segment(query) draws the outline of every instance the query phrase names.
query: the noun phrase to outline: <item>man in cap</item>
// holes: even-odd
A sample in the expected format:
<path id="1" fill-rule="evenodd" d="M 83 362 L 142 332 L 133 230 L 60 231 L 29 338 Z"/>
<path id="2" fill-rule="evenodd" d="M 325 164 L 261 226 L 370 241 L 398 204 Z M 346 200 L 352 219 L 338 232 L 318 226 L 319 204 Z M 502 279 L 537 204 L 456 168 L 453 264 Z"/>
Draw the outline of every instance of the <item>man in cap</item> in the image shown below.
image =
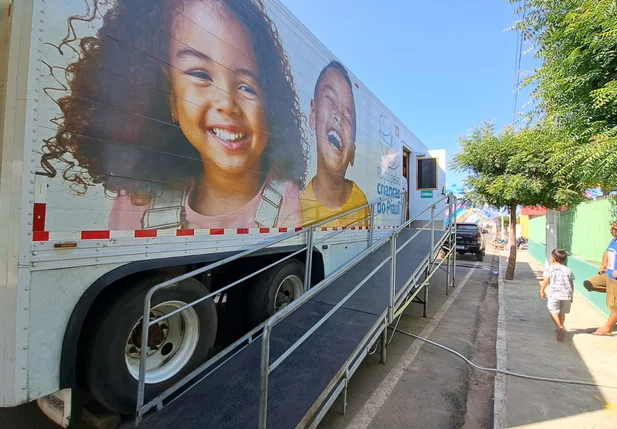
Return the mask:
<path id="1" fill-rule="evenodd" d="M 589 291 L 607 292 L 606 302 L 610 313 L 608 320 L 605 325 L 597 329 L 593 334 L 600 336 L 612 336 L 612 332 L 617 322 L 617 220 L 611 224 L 611 233 L 613 237 L 603 257 L 602 263 L 599 274 L 584 281 L 584 287 Z"/>

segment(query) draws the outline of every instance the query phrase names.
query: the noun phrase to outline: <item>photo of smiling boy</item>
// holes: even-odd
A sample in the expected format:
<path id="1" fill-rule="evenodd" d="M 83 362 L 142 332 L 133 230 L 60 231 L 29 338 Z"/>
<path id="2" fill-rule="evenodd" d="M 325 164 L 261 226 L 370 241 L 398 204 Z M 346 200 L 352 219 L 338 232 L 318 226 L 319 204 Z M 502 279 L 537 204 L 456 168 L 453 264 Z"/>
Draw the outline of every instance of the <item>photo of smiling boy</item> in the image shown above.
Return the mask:
<path id="1" fill-rule="evenodd" d="M 317 147 L 317 172 L 301 193 L 301 200 L 305 224 L 312 224 L 335 216 L 367 204 L 367 198 L 361 189 L 351 180 L 345 178 L 348 167 L 354 165 L 356 150 L 356 111 L 351 80 L 344 66 L 336 61 L 332 61 L 321 72 L 316 83 L 314 95 L 310 108 L 310 127 L 315 132 Z M 367 208 L 331 222 L 326 226 L 333 227 L 348 226 L 369 216 L 369 210 Z M 355 225 L 366 225 L 365 221 Z"/>

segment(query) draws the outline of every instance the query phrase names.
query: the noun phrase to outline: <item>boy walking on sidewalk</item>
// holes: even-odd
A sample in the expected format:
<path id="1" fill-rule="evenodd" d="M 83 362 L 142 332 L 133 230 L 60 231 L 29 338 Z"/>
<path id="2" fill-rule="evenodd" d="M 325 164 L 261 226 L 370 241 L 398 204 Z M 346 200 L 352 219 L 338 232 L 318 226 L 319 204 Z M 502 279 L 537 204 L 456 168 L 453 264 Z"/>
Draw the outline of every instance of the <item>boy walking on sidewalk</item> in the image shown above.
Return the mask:
<path id="1" fill-rule="evenodd" d="M 552 258 L 552 264 L 548 267 L 544 273 L 544 279 L 541 285 L 540 295 L 542 299 L 547 300 L 547 307 L 556 326 L 557 340 L 564 341 L 566 331 L 564 325 L 566 314 L 570 312 L 574 286 L 573 282 L 574 276 L 571 270 L 564 265 L 567 259 L 567 252 L 561 249 L 556 249 L 551 252 Z"/>

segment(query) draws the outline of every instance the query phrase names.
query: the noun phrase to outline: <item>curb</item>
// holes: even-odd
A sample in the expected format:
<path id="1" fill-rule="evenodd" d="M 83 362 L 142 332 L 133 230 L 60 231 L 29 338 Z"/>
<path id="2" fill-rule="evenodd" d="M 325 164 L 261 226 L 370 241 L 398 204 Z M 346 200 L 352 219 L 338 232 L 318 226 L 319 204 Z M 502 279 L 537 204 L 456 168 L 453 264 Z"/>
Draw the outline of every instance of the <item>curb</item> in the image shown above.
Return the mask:
<path id="1" fill-rule="evenodd" d="M 499 256 L 498 299 L 499 309 L 497 326 L 496 347 L 496 361 L 498 370 L 507 370 L 507 353 L 506 330 L 506 320 L 505 289 L 504 285 L 507 262 L 506 256 Z M 495 375 L 494 390 L 494 420 L 493 429 L 502 429 L 507 427 L 506 418 L 506 375 L 502 374 Z"/>

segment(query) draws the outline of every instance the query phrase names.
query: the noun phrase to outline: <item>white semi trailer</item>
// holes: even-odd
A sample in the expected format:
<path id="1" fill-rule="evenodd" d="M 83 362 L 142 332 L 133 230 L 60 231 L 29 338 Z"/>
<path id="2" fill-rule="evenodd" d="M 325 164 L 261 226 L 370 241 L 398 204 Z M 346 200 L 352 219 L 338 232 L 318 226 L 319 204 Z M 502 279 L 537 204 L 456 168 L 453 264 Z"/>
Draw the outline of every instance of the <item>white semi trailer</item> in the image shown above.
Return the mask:
<path id="1" fill-rule="evenodd" d="M 69 413 L 63 400 L 81 394 L 117 413 L 133 413 L 140 364 L 142 311 L 145 294 L 154 285 L 360 207 L 367 207 L 317 228 L 315 241 L 338 229 L 346 231 L 312 249 L 310 273 L 306 268 L 307 253 L 299 253 L 241 284 L 150 327 L 145 379 L 154 392 L 162 391 L 293 300 L 367 247 L 367 237 L 383 234 L 441 199 L 445 176 L 445 152 L 430 151 L 276 0 L 0 0 L 0 407 L 11 407 L 37 399 L 49 415 L 58 404 L 65 408 L 56 421 L 66 425 Z M 305 244 L 305 235 L 298 235 L 268 249 L 185 280 L 153 300 L 151 318 L 161 317 L 251 272 L 259 271 Z"/>

